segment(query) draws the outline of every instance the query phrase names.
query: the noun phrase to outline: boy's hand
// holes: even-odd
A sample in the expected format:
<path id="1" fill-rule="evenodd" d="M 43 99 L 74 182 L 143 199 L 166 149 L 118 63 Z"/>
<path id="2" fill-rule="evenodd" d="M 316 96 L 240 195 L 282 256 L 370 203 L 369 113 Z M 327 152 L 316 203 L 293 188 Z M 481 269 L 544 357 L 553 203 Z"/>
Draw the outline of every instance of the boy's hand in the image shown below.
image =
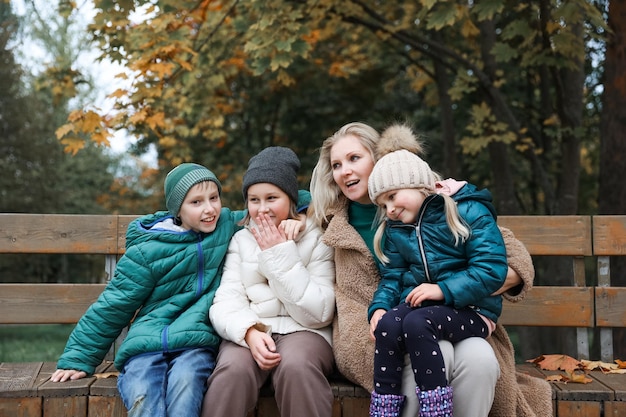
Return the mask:
<path id="1" fill-rule="evenodd" d="M 276 346 L 273 339 L 267 334 L 252 327 L 246 332 L 245 340 L 249 347 L 252 355 L 259 368 L 263 370 L 270 370 L 276 367 L 280 363 L 281 355 L 276 352 Z"/>
<path id="2" fill-rule="evenodd" d="M 88 375 L 84 371 L 72 370 L 68 370 L 58 369 L 51 375 L 50 380 L 53 382 L 64 382 L 68 380 L 76 380 L 84 378 Z"/>

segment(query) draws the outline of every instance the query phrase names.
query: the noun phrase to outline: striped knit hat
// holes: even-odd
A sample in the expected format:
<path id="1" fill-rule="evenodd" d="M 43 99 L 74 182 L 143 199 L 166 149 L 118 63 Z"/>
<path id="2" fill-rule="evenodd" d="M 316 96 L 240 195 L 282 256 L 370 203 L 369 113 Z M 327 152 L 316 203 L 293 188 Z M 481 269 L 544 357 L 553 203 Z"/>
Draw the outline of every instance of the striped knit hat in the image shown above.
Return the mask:
<path id="1" fill-rule="evenodd" d="M 183 163 L 170 171 L 166 177 L 164 186 L 165 192 L 166 206 L 169 212 L 174 216 L 178 216 L 181 206 L 188 191 L 196 184 L 206 181 L 212 181 L 217 185 L 220 195 L 222 189 L 221 184 L 213 172 L 201 165 L 193 163 Z"/>

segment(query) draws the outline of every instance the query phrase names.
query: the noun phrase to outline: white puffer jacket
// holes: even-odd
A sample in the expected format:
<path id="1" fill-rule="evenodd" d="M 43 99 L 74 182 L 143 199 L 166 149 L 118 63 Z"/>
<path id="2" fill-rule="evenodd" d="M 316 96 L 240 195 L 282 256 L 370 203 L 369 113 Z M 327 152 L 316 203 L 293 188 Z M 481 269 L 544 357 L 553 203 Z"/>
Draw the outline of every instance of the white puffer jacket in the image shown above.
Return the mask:
<path id="1" fill-rule="evenodd" d="M 334 283 L 335 279 L 334 256 L 333 249 L 323 243 L 321 230 L 308 218 L 305 231 L 300 233 L 296 241 L 287 241 L 262 252 L 252 234 L 247 228 L 238 232 L 231 239 L 226 258 L 222 279 L 209 312 L 211 322 L 221 337 L 248 348 L 244 339 L 247 331 L 252 326 L 268 333 L 288 334 L 299 331 L 311 331 L 322 335 L 332 346 L 332 333 L 331 326 L 335 311 Z"/>

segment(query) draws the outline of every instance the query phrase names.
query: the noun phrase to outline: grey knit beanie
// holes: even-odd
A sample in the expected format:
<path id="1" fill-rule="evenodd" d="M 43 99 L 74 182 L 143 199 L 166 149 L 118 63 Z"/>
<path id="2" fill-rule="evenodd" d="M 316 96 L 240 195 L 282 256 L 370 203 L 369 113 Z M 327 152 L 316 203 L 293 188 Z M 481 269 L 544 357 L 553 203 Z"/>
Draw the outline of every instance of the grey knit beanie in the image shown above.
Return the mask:
<path id="1" fill-rule="evenodd" d="M 247 192 L 249 187 L 254 184 L 261 183 L 270 183 L 276 186 L 286 193 L 294 203 L 298 201 L 298 186 L 297 173 L 300 167 L 300 162 L 298 157 L 291 149 L 284 147 L 267 147 L 249 160 L 248 168 L 243 178 L 243 193 L 244 199 L 247 199 Z"/>
<path id="2" fill-rule="evenodd" d="M 166 206 L 169 212 L 174 216 L 178 216 L 181 206 L 188 191 L 195 185 L 201 182 L 210 181 L 216 183 L 220 195 L 222 189 L 221 184 L 213 172 L 201 165 L 193 163 L 183 163 L 170 171 L 166 177 L 164 186 L 165 192 Z"/>
<path id="3" fill-rule="evenodd" d="M 408 126 L 394 125 L 382 133 L 376 151 L 380 157 L 374 167 L 368 181 L 368 190 L 370 198 L 374 203 L 380 195 L 388 191 L 407 188 L 425 188 L 434 192 L 437 177 L 428 164 L 412 151 L 422 152 L 421 145 Z"/>

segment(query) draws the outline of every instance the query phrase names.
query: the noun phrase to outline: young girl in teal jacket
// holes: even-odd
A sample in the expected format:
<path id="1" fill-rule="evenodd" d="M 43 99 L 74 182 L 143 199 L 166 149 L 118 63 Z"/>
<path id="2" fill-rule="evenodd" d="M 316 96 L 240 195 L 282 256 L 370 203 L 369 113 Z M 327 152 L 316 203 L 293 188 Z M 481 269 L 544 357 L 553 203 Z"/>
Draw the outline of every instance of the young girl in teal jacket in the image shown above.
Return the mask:
<path id="1" fill-rule="evenodd" d="M 454 343 L 473 336 L 487 338 L 494 329 L 502 307 L 501 296 L 490 296 L 503 285 L 508 268 L 504 243 L 496 222 L 496 215 L 488 190 L 479 191 L 468 183 L 452 197 L 436 193 L 435 183 L 439 178 L 422 159 L 408 149 L 420 149 L 411 130 L 407 126 L 395 125 L 383 132 L 377 148 L 379 158 L 368 180 L 368 189 L 371 200 L 377 204 L 386 218 L 378 230 L 374 239 L 375 252 L 381 261 L 381 280 L 368 310 L 371 336 L 375 338 L 374 383 L 370 408 L 370 416 L 399 416 L 404 400 L 401 385 L 405 352 L 409 354 L 417 387 L 421 417 L 452 416 L 452 388 L 446 379 L 445 367 L 438 341 L 447 340 Z"/>

